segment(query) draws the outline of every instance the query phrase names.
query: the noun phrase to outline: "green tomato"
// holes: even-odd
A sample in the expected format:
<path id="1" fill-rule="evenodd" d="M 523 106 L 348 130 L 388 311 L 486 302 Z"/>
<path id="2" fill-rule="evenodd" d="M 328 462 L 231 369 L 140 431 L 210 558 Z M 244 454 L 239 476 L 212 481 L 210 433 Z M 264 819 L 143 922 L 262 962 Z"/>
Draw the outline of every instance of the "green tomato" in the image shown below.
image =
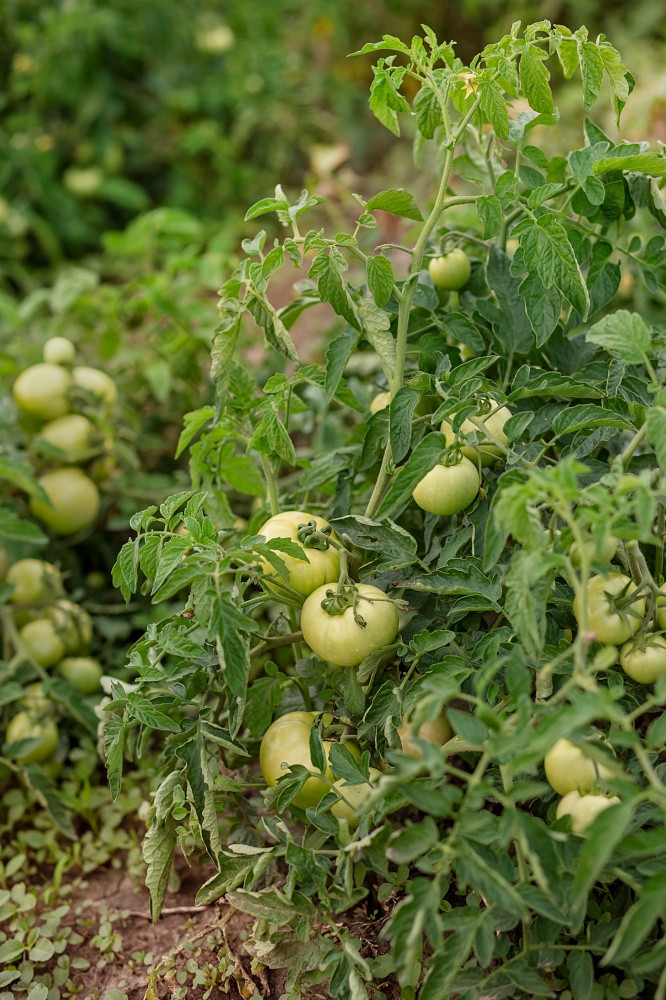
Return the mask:
<path id="1" fill-rule="evenodd" d="M 72 373 L 75 385 L 89 393 L 98 400 L 104 403 L 110 408 L 116 403 L 118 394 L 115 382 L 108 374 L 96 368 L 84 366 L 79 366 L 74 368 Z"/>
<path id="2" fill-rule="evenodd" d="M 49 364 L 67 364 L 74 361 L 75 353 L 75 349 L 74 345 L 68 338 L 57 336 L 46 341 L 43 348 L 43 361 Z"/>
<path id="3" fill-rule="evenodd" d="M 70 167 L 65 170 L 63 176 L 63 180 L 66 187 L 72 194 L 82 198 L 86 198 L 95 194 L 98 190 L 103 180 L 103 173 L 98 167 L 93 166 L 89 167 Z"/>
<path id="4" fill-rule="evenodd" d="M 333 788 L 342 797 L 331 806 L 331 813 L 339 820 L 346 819 L 350 828 L 355 829 L 359 823 L 369 795 L 374 785 L 381 776 L 381 771 L 370 766 L 369 771 L 369 782 L 365 782 L 355 785 L 347 785 L 342 778 L 334 782 Z"/>
<path id="5" fill-rule="evenodd" d="M 369 407 L 370 413 L 374 414 L 389 406 L 392 398 L 390 391 L 385 391 L 377 394 L 371 401 Z"/>
<path id="6" fill-rule="evenodd" d="M 286 772 L 282 765 L 301 765 L 311 770 L 316 770 L 312 761 L 309 748 L 310 732 L 316 719 L 316 713 L 295 711 L 288 713 L 280 717 L 269 726 L 262 739 L 260 749 L 260 766 L 267 785 L 272 788 Z M 320 778 L 311 777 L 305 784 L 293 800 L 293 804 L 302 809 L 317 806 L 330 787 Z M 348 742 L 344 745 L 360 759 L 360 752 L 356 744 Z M 327 763 L 332 741 L 322 741 Z M 335 776 L 331 768 L 327 765 L 326 776 L 329 781 L 334 781 Z"/>
<path id="7" fill-rule="evenodd" d="M 23 696 L 20 701 L 20 705 L 24 707 L 31 715 L 36 716 L 43 715 L 49 706 L 49 702 L 43 693 L 43 686 L 41 682 L 36 682 L 25 686 Z"/>
<path id="8" fill-rule="evenodd" d="M 610 563 L 615 556 L 619 542 L 617 538 L 611 535 L 607 535 L 602 541 L 600 545 L 596 545 L 594 539 L 584 543 L 585 551 L 589 560 L 600 565 L 606 565 Z M 570 558 L 574 566 L 580 566 L 580 556 L 578 544 L 573 542 L 569 551 Z"/>
<path id="9" fill-rule="evenodd" d="M 67 461 L 73 463 L 84 461 L 90 451 L 95 433 L 95 427 L 86 417 L 80 414 L 68 414 L 47 423 L 36 437 L 37 441 L 42 440 L 62 451 Z"/>
<path id="10" fill-rule="evenodd" d="M 413 732 L 409 722 L 409 717 L 405 715 L 397 732 L 403 752 L 412 757 L 421 758 L 423 753 L 420 747 L 416 744 L 415 740 L 431 743 L 440 748 L 453 737 L 453 731 L 444 710 L 434 719 L 423 722 L 416 733 Z"/>
<path id="11" fill-rule="evenodd" d="M 91 657 L 82 656 L 78 657 L 64 657 L 56 668 L 77 690 L 86 695 L 96 693 L 100 688 L 100 680 L 103 674 L 102 668 L 98 661 Z"/>
<path id="12" fill-rule="evenodd" d="M 490 465 L 498 459 L 503 457 L 504 452 L 498 445 L 493 443 L 493 438 L 502 444 L 506 446 L 508 442 L 504 429 L 504 425 L 511 416 L 511 411 L 503 405 L 487 416 L 481 414 L 474 418 L 492 437 L 484 439 L 483 432 L 473 422 L 472 418 L 465 419 L 461 425 L 459 436 L 463 437 L 475 431 L 479 441 L 479 445 L 463 445 L 461 449 L 463 455 L 476 464 L 479 460 L 483 466 Z M 456 438 L 453 426 L 445 419 L 440 427 L 448 444 L 452 444 Z"/>
<path id="13" fill-rule="evenodd" d="M 574 790 L 566 794 L 559 802 L 556 811 L 556 818 L 559 819 L 566 815 L 571 816 L 571 828 L 574 833 L 582 835 L 598 815 L 611 806 L 619 804 L 621 800 L 618 796 L 607 797 L 603 795 L 591 794 L 582 794 Z"/>
<path id="14" fill-rule="evenodd" d="M 587 628 L 596 634 L 596 640 L 602 644 L 620 645 L 626 642 L 638 630 L 645 613 L 645 599 L 641 598 L 619 612 L 614 610 L 610 599 L 616 598 L 628 587 L 627 594 L 632 592 L 637 588 L 629 576 L 613 572 L 607 576 L 598 575 L 590 578 L 587 585 Z M 582 595 L 578 592 L 573 603 L 573 612 L 580 626 L 583 607 Z"/>
<path id="15" fill-rule="evenodd" d="M 13 395 L 17 406 L 22 413 L 46 421 L 54 419 L 67 413 L 69 409 L 68 393 L 72 384 L 72 377 L 68 371 L 58 365 L 43 363 L 31 366 L 20 374 L 13 385 Z"/>
<path id="16" fill-rule="evenodd" d="M 85 610 L 75 603 L 67 600 L 61 600 L 44 610 L 44 615 L 52 621 L 59 635 L 65 646 L 66 653 L 71 654 L 78 653 L 88 648 L 92 640 L 92 621 L 89 614 Z"/>
<path id="17" fill-rule="evenodd" d="M 47 618 L 37 618 L 21 628 L 19 632 L 19 637 L 29 656 L 35 661 L 44 667 L 50 667 L 57 663 L 65 654 L 65 645 L 59 635 L 52 621 Z"/>
<path id="18" fill-rule="evenodd" d="M 328 522 L 317 516 L 301 511 L 285 511 L 270 518 L 257 532 L 268 541 L 272 539 L 287 539 L 299 545 L 309 561 L 300 560 L 276 549 L 276 554 L 283 560 L 289 572 L 289 586 L 303 596 L 307 596 L 320 586 L 337 581 L 340 571 L 339 552 L 332 546 L 324 550 L 302 544 L 298 540 L 298 527 L 313 521 L 319 531 L 328 526 Z M 267 561 L 262 559 L 261 564 L 265 574 L 273 575 L 277 572 Z M 336 536 L 332 533 L 330 537 L 336 541 Z"/>
<path id="19" fill-rule="evenodd" d="M 590 792 L 597 781 L 609 778 L 613 774 L 609 769 L 586 755 L 583 749 L 564 737 L 557 740 L 544 757 L 544 766 L 547 779 L 554 791 L 563 796 L 573 791 Z"/>
<path id="20" fill-rule="evenodd" d="M 661 596 L 657 598 L 656 611 L 656 618 L 659 628 L 666 631 L 666 597 Z"/>
<path id="21" fill-rule="evenodd" d="M 6 582 L 13 584 L 14 589 L 10 597 L 10 602 L 18 604 L 43 602 L 62 592 L 62 583 L 60 574 L 56 567 L 45 561 L 33 558 L 27 558 L 18 561 L 9 568 L 6 577 Z"/>
<path id="22" fill-rule="evenodd" d="M 34 746 L 15 755 L 15 759 L 24 764 L 41 762 L 53 756 L 58 746 L 58 730 L 54 721 L 50 719 L 38 720 L 27 711 L 21 711 L 10 720 L 6 733 L 6 743 L 17 742 L 21 740 L 32 739 L 39 740 Z"/>
<path id="23" fill-rule="evenodd" d="M 464 286 L 469 279 L 471 271 L 470 261 L 466 253 L 459 247 L 446 254 L 430 260 L 428 268 L 432 280 L 437 289 L 450 290 L 458 290 Z"/>
<path id="24" fill-rule="evenodd" d="M 666 673 L 666 639 L 659 635 L 650 635 L 642 641 L 630 641 L 623 645 L 620 652 L 620 663 L 624 672 L 636 682 L 644 684 L 651 684 Z"/>
<path id="25" fill-rule="evenodd" d="M 412 496 L 417 505 L 427 512 L 442 516 L 455 514 L 460 512 L 472 504 L 479 491 L 481 480 L 477 469 L 469 459 L 463 456 L 457 464 L 451 465 L 438 464 L 423 477 L 413 490 Z"/>
<path id="26" fill-rule="evenodd" d="M 52 503 L 48 504 L 31 496 L 30 507 L 32 514 L 41 520 L 55 535 L 69 535 L 92 527 L 98 516 L 101 504 L 99 492 L 94 482 L 79 467 L 65 466 L 43 474 L 38 480 Z"/>
<path id="27" fill-rule="evenodd" d="M 301 628 L 305 642 L 320 657 L 338 666 L 347 667 L 356 667 L 370 654 L 393 642 L 399 630 L 399 618 L 396 606 L 379 588 L 365 584 L 357 584 L 358 598 L 356 613 L 364 621 L 363 626 L 356 621 L 352 607 L 346 608 L 342 614 L 329 614 L 323 604 L 331 587 L 324 585 L 313 591 L 304 603 L 301 614 Z"/>

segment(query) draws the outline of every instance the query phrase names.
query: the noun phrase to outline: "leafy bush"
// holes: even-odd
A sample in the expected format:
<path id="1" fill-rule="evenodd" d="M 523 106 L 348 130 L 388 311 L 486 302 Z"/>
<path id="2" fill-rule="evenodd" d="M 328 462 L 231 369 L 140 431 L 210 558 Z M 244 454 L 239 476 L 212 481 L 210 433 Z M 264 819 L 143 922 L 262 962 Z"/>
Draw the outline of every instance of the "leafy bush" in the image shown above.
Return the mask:
<path id="1" fill-rule="evenodd" d="M 379 54 L 370 97 L 374 114 L 396 136 L 406 115 L 416 116 L 420 162 L 436 147 L 439 173 L 427 211 L 407 190 L 392 188 L 356 203 L 349 233 L 307 227 L 320 196 L 286 197 L 281 188 L 249 209 L 247 220 L 276 212 L 285 236 L 269 244 L 263 231 L 243 243 L 246 257 L 222 289 L 220 323 L 212 351 L 216 401 L 188 414 L 179 447 L 190 447 L 193 488 L 137 513 L 113 574 L 126 599 L 138 591 L 181 605 L 152 626 L 129 653 L 137 689 L 114 687 L 103 732 L 111 790 L 120 792 L 124 760 L 138 760 L 156 735 L 164 761 L 143 846 L 154 917 L 159 915 L 176 847 L 206 852 L 213 870 L 199 901 L 226 900 L 255 919 L 246 946 L 258 966 L 287 969 L 286 998 L 300 997 L 309 985 L 326 982 L 329 996 L 358 999 L 394 974 L 405 997 L 493 996 L 663 996 L 664 988 L 665 659 L 658 637 L 662 628 L 665 444 L 664 331 L 654 316 L 624 309 L 623 276 L 647 287 L 651 302 L 663 302 L 666 271 L 663 151 L 610 140 L 588 116 L 583 146 L 547 156 L 536 142 L 558 120 L 548 79 L 556 59 L 566 77 L 580 79 L 586 114 L 605 83 L 618 121 L 634 83 L 611 43 L 543 21 L 509 33 L 466 65 L 430 31 L 406 44 L 391 35 L 361 51 Z M 290 330 L 304 310 L 321 301 L 339 318 L 322 363 L 300 364 Z M 261 377 L 234 359 L 242 327 L 251 316 L 281 368 Z M 294 300 L 278 312 L 270 296 L 275 274 L 292 266 L 309 268 Z M 314 578 L 320 554 L 336 552 L 340 579 Z M 404 220 L 404 240 L 382 238 L 385 212 Z M 267 518 L 294 509 L 296 523 L 275 533 Z M 350 914 L 378 932 L 370 942 L 354 933 Z M 294 567 L 308 559 L 313 574 L 305 583 Z M 389 394 L 370 408 L 372 390 Z M 272 721 L 299 712 L 276 730 Z"/>

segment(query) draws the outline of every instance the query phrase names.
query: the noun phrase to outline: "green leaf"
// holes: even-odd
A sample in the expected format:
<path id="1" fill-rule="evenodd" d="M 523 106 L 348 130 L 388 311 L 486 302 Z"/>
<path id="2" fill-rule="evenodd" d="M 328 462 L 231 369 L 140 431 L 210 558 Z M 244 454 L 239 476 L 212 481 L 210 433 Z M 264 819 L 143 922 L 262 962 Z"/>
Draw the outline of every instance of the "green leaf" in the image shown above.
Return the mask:
<path id="1" fill-rule="evenodd" d="M 348 325 L 330 342 L 326 350 L 326 362 L 325 389 L 327 401 L 330 403 L 335 396 L 339 386 L 346 366 L 358 342 L 360 335 L 359 331 Z"/>
<path id="2" fill-rule="evenodd" d="M 484 226 L 483 233 L 483 239 L 489 239 L 494 238 L 500 232 L 503 215 L 501 201 L 494 195 L 489 195 L 485 196 L 479 196 L 476 200 L 476 206 L 479 217 Z"/>
<path id="3" fill-rule="evenodd" d="M 633 79 L 624 65 L 618 52 L 608 41 L 604 40 L 599 43 L 599 52 L 610 84 L 613 106 L 617 124 L 619 124 L 619 118 L 633 87 Z"/>
<path id="4" fill-rule="evenodd" d="M 404 70 L 387 68 L 387 62 L 381 58 L 373 68 L 373 79 L 370 90 L 369 106 L 379 121 L 395 135 L 399 137 L 400 133 L 398 121 L 398 112 L 407 112 L 411 109 L 405 98 L 400 95 L 397 89 L 404 74 Z"/>
<path id="5" fill-rule="evenodd" d="M 391 401 L 389 411 L 389 439 L 391 444 L 394 462 L 398 463 L 402 461 L 409 450 L 411 444 L 412 430 L 412 420 L 414 412 L 419 400 L 419 394 L 407 386 L 401 386 Z"/>
<path id="6" fill-rule="evenodd" d="M 436 464 L 447 445 L 444 435 L 438 432 L 433 432 L 422 439 L 412 453 L 407 462 L 397 474 L 392 484 L 384 498 L 377 513 L 378 517 L 392 515 L 408 501 L 416 485 Z"/>
<path id="7" fill-rule="evenodd" d="M 391 262 L 381 254 L 368 256 L 366 263 L 368 286 L 377 306 L 381 308 L 390 300 L 395 284 L 395 278 Z"/>
<path id="8" fill-rule="evenodd" d="M 480 746 L 484 743 L 488 736 L 488 731 L 484 723 L 473 715 L 469 713 L 463 712 L 457 709 L 449 708 L 447 711 L 447 716 L 454 730 L 462 739 L 471 744 Z"/>
<path id="9" fill-rule="evenodd" d="M 587 315 L 589 301 L 587 289 L 577 260 L 565 229 L 554 215 L 546 214 L 535 221 L 527 220 L 518 229 L 525 264 L 529 272 L 537 274 L 546 288 L 556 285 L 564 296 L 583 317 Z"/>
<path id="10" fill-rule="evenodd" d="M 592 956 L 588 952 L 582 951 L 570 951 L 567 961 L 569 971 L 571 988 L 574 1000 L 591 1000 L 595 976 Z"/>
<path id="11" fill-rule="evenodd" d="M 584 107 L 587 112 L 599 95 L 603 81 L 604 67 L 603 61 L 596 44 L 590 41 L 586 41 L 581 44 L 579 53 L 584 92 Z"/>
<path id="12" fill-rule="evenodd" d="M 336 248 L 332 248 L 328 251 L 317 252 L 307 276 L 316 279 L 321 300 L 329 303 L 337 314 L 343 318 L 353 327 L 360 330 L 361 326 L 355 305 L 350 296 L 342 275 L 347 266 L 345 261 L 340 252 Z"/>
<path id="13" fill-rule="evenodd" d="M 11 508 L 3 507 L 0 511 L 0 538 L 10 541 L 14 541 L 23 544 L 41 546 L 47 544 L 48 538 L 34 523 L 20 518 Z"/>
<path id="14" fill-rule="evenodd" d="M 527 275 L 520 286 L 520 293 L 525 305 L 525 310 L 536 337 L 537 347 L 541 347 L 549 338 L 559 322 L 562 302 L 560 293 L 554 285 L 547 289 L 536 273 Z"/>
<path id="15" fill-rule="evenodd" d="M 356 785 L 368 781 L 368 771 L 366 766 L 362 765 L 345 745 L 339 742 L 332 742 L 329 751 L 329 764 L 335 776 L 344 780 L 345 784 Z"/>
<path id="16" fill-rule="evenodd" d="M 509 116 L 502 89 L 492 78 L 483 78 L 479 83 L 479 90 L 481 98 L 481 110 L 494 130 L 498 138 L 506 140 L 509 136 Z"/>
<path id="17" fill-rule="evenodd" d="M 570 79 L 578 68 L 579 62 L 579 50 L 577 41 L 572 38 L 564 38 L 559 40 L 557 48 L 557 52 L 562 68 L 565 79 Z"/>
<path id="18" fill-rule="evenodd" d="M 626 310 L 619 310 L 604 317 L 592 326 L 585 336 L 587 340 L 602 347 L 628 364 L 642 364 L 649 353 L 652 345 L 652 339 L 650 331 L 642 317 L 636 313 L 631 313 Z"/>
<path id="19" fill-rule="evenodd" d="M 662 871 L 648 879 L 641 888 L 639 897 L 623 916 L 619 927 L 608 949 L 599 962 L 603 966 L 623 966 L 632 958 L 648 936 L 659 919 L 666 919 L 666 872 Z"/>
<path id="20" fill-rule="evenodd" d="M 653 407 L 648 410 L 647 417 L 647 441 L 654 448 L 660 468 L 666 472 L 666 409 L 659 407 Z"/>
<path id="21" fill-rule="evenodd" d="M 635 427 L 628 419 L 613 411 L 593 404 L 577 404 L 565 408 L 552 419 L 551 428 L 555 435 L 559 436 L 586 428 L 614 426 L 625 430 L 634 431 Z"/>
<path id="22" fill-rule="evenodd" d="M 390 319 L 387 313 L 377 307 L 373 299 L 365 298 L 358 302 L 358 308 L 363 320 L 363 329 L 365 337 L 379 355 L 386 378 L 390 382 L 394 376 L 396 359 L 396 343 L 395 338 L 390 328 Z"/>
<path id="23" fill-rule="evenodd" d="M 72 822 L 71 815 L 65 804 L 60 790 L 42 768 L 35 764 L 27 764 L 24 769 L 25 773 L 32 788 L 39 793 L 58 828 L 69 838 L 76 839 L 76 834 Z"/>
<path id="24" fill-rule="evenodd" d="M 184 426 L 179 438 L 175 454 L 175 458 L 179 457 L 188 445 L 202 428 L 214 418 L 216 409 L 212 406 L 206 406 L 185 414 L 183 418 Z"/>
<path id="25" fill-rule="evenodd" d="M 177 838 L 176 833 L 176 825 L 172 817 L 168 816 L 163 824 L 153 823 L 148 829 L 142 843 L 142 854 L 147 867 L 145 881 L 150 894 L 150 911 L 153 922 L 157 921 L 161 913 L 169 881 Z"/>
<path id="26" fill-rule="evenodd" d="M 523 52 L 520 63 L 520 80 L 522 89 L 531 107 L 539 113 L 550 113 L 553 109 L 553 100 L 549 82 L 549 72 L 544 62 L 547 58 L 546 52 L 536 46 L 529 45 Z"/>
<path id="27" fill-rule="evenodd" d="M 225 596 L 217 600 L 215 613 L 211 625 L 217 635 L 217 648 L 222 676 L 228 693 L 229 707 L 229 727 L 231 736 L 235 737 L 241 725 L 246 697 L 250 666 L 249 641 L 247 633 L 255 628 L 251 619 L 246 618 Z"/>
<path id="28" fill-rule="evenodd" d="M 579 933 L 586 911 L 588 894 L 593 884 L 613 855 L 613 851 L 623 836 L 633 811 L 633 802 L 623 802 L 609 807 L 597 816 L 586 831 L 586 840 L 580 852 L 572 886 L 572 898 L 573 902 L 571 931 L 575 934 Z"/>
<path id="29" fill-rule="evenodd" d="M 411 193 L 404 189 L 389 189 L 376 194 L 366 205 L 366 211 L 382 210 L 398 216 L 417 221 L 423 221 L 423 217 Z"/>
<path id="30" fill-rule="evenodd" d="M 432 139 L 437 128 L 443 123 L 441 106 L 437 95 L 428 83 L 423 83 L 413 100 L 413 109 L 416 115 L 418 128 L 425 139 Z"/>
<path id="31" fill-rule="evenodd" d="M 123 719 L 114 714 L 107 714 L 105 719 L 103 732 L 104 754 L 110 790 L 112 799 L 116 800 L 120 791 L 122 780 L 124 737 L 126 730 L 126 725 Z"/>
<path id="32" fill-rule="evenodd" d="M 219 308 L 220 314 L 220 321 L 215 331 L 215 335 L 211 348 L 211 377 L 215 385 L 217 404 L 222 407 L 226 402 L 231 374 L 233 357 L 240 329 L 241 319 L 246 307 L 235 299 L 230 298 L 221 300 Z"/>
<path id="33" fill-rule="evenodd" d="M 219 840 L 219 828 L 215 805 L 215 799 L 211 781 L 212 775 L 208 775 L 208 764 L 200 731 L 197 726 L 193 738 L 175 748 L 177 756 L 185 762 L 187 779 L 193 802 L 203 843 L 211 859 L 215 861 L 221 847 Z"/>
<path id="34" fill-rule="evenodd" d="M 544 646 L 546 633 L 546 610 L 555 578 L 560 568 L 559 561 L 546 553 L 518 550 L 513 553 L 509 569 L 505 577 L 506 592 L 505 612 L 515 631 L 518 639 L 532 661 L 536 663 Z"/>
<path id="35" fill-rule="evenodd" d="M 255 320 L 257 324 L 264 332 L 268 344 L 282 354 L 291 361 L 298 363 L 299 359 L 295 346 L 287 329 L 274 307 L 266 297 L 257 293 L 248 291 L 244 304 Z"/>
<path id="36" fill-rule="evenodd" d="M 131 716 L 151 729 L 170 732 L 180 732 L 180 725 L 154 706 L 148 699 L 135 692 L 128 692 L 127 697 L 128 708 Z"/>
<path id="37" fill-rule="evenodd" d="M 660 178 L 666 177 L 666 157 L 656 152 L 647 151 L 631 156 L 611 156 L 601 159 L 594 163 L 593 170 L 595 175 L 602 174 L 613 170 L 633 171 Z"/>

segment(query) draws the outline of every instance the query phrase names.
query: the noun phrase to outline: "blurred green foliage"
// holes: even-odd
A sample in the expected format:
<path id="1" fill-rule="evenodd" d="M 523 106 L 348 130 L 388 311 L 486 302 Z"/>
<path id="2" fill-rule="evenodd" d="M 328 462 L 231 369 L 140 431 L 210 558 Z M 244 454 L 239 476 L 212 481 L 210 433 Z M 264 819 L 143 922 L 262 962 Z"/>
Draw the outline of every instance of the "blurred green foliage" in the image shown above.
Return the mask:
<path id="1" fill-rule="evenodd" d="M 297 186 L 306 171 L 314 144 L 332 144 L 343 133 L 356 171 L 362 172 L 381 161 L 386 144 L 367 109 L 368 67 L 346 55 L 379 31 L 407 34 L 424 22 L 457 38 L 462 56 L 478 49 L 479 35 L 506 29 L 513 20 L 545 17 L 575 26 L 585 20 L 591 28 L 652 41 L 664 30 L 663 8 L 659 0 L 638 0 L 627 19 L 627 2 L 496 2 L 437 0 L 379 0 L 336 7 L 326 0 L 277 0 L 255 3 L 238 0 L 5 0 L 0 7 L 0 262 L 10 287 L 30 288 L 34 269 L 78 257 L 98 247 L 101 232 L 124 226 L 135 214 L 163 204 L 184 209 L 225 228 L 234 242 L 240 225 L 239 206 L 253 202 L 276 177 Z"/>

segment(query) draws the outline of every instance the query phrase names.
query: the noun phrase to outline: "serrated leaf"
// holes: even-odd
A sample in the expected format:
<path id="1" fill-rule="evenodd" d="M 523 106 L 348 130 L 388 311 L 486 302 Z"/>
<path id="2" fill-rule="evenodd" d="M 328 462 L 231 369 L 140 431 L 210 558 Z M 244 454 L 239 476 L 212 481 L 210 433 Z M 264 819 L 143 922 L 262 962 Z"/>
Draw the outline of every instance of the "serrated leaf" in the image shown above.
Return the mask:
<path id="1" fill-rule="evenodd" d="M 286 327 L 274 307 L 264 296 L 254 292 L 248 292 L 244 301 L 244 305 L 251 314 L 259 327 L 263 330 L 268 344 L 293 362 L 300 363 L 296 348 Z"/>
<path id="2" fill-rule="evenodd" d="M 366 265 L 367 271 L 368 286 L 377 306 L 381 308 L 390 300 L 395 284 L 395 279 L 391 262 L 381 254 L 368 256 Z"/>
<path id="3" fill-rule="evenodd" d="M 150 894 L 150 911 L 153 922 L 157 921 L 161 913 L 169 881 L 176 844 L 176 826 L 172 817 L 168 816 L 163 824 L 153 824 L 148 829 L 142 843 L 142 854 L 147 867 L 145 881 Z"/>
<path id="4" fill-rule="evenodd" d="M 326 362 L 325 389 L 327 401 L 330 403 L 335 396 L 341 381 L 344 370 L 359 339 L 360 335 L 359 331 L 349 326 L 343 329 L 330 343 L 326 350 Z"/>
<path id="5" fill-rule="evenodd" d="M 647 422 L 647 441 L 654 448 L 660 468 L 666 471 L 666 409 L 659 407 L 653 407 L 648 410 L 646 422 Z"/>
<path id="6" fill-rule="evenodd" d="M 423 216 L 412 194 L 404 188 L 385 190 L 372 197 L 366 205 L 366 211 L 382 210 L 398 216 L 416 221 L 423 221 Z"/>
<path id="7" fill-rule="evenodd" d="M 520 67 L 520 80 L 522 89 L 531 107 L 539 113 L 550 113 L 553 109 L 553 101 L 549 81 L 549 73 L 544 61 L 547 57 L 546 53 L 536 46 L 528 45 L 521 56 Z"/>
<path id="8" fill-rule="evenodd" d="M 414 412 L 419 400 L 419 395 L 412 389 L 406 386 L 401 387 L 391 401 L 389 409 L 389 438 L 395 463 L 401 462 L 409 450 L 411 444 L 412 430 L 412 420 Z"/>
<path id="9" fill-rule="evenodd" d="M 554 285 L 561 291 L 564 296 L 584 318 L 587 314 L 589 302 L 587 289 L 577 260 L 565 229 L 554 215 L 545 214 L 533 223 L 527 223 L 520 231 L 520 241 L 525 264 L 529 271 L 537 274 L 545 287 L 549 288 Z"/>
<path id="10" fill-rule="evenodd" d="M 587 340 L 602 347 L 610 353 L 619 357 L 628 364 L 640 364 L 644 362 L 646 355 L 651 351 L 652 341 L 650 331 L 642 317 L 636 313 L 631 313 L 626 310 L 619 310 L 604 317 L 592 326 L 585 336 Z"/>
<path id="11" fill-rule="evenodd" d="M 184 427 L 180 435 L 176 449 L 175 458 L 178 458 L 200 430 L 208 423 L 212 420 L 215 414 L 215 408 L 212 406 L 206 406 L 185 414 L 183 418 Z"/>
<path id="12" fill-rule="evenodd" d="M 588 111 L 599 95 L 603 81 L 604 67 L 602 59 L 596 44 L 590 41 L 586 41 L 581 44 L 579 51 L 581 70 L 583 81 L 585 110 Z"/>
<path id="13" fill-rule="evenodd" d="M 501 201 L 494 195 L 489 195 L 485 196 L 479 196 L 476 201 L 476 206 L 479 217 L 484 226 L 483 233 L 483 239 L 490 239 L 496 236 L 500 232 L 503 215 Z"/>
<path id="14" fill-rule="evenodd" d="M 498 137 L 505 140 L 509 138 L 509 116 L 503 92 L 500 86 L 492 78 L 484 78 L 479 83 L 479 90 L 481 98 L 481 109 Z"/>

